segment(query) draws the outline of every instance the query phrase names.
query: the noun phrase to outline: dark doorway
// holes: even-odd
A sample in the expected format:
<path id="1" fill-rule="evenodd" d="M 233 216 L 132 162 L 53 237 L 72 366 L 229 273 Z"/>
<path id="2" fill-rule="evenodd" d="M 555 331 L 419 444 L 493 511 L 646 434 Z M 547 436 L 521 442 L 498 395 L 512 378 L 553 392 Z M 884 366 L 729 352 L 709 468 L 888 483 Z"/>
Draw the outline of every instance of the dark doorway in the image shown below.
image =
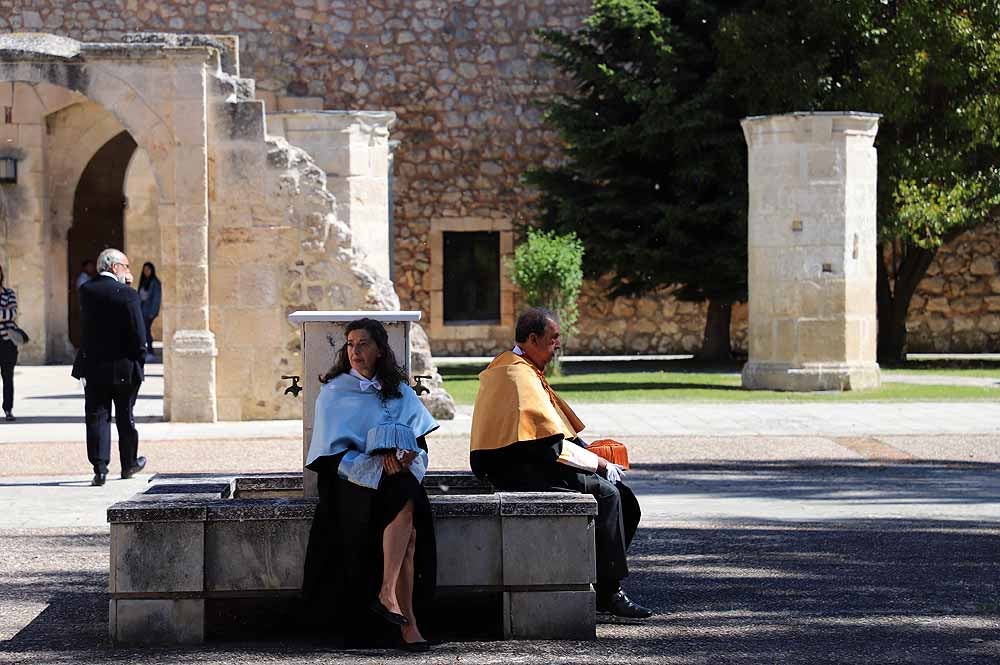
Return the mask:
<path id="1" fill-rule="evenodd" d="M 75 347 L 79 344 L 80 325 L 79 304 L 76 284 L 84 259 L 96 260 L 101 250 L 112 247 L 128 252 L 124 245 L 124 212 L 126 204 L 124 193 L 124 180 L 126 171 L 137 145 L 128 132 L 122 132 L 110 140 L 95 153 L 84 170 L 75 191 L 73 211 L 73 222 L 68 234 L 69 316 L 69 337 Z"/>
<path id="2" fill-rule="evenodd" d="M 498 232 L 443 232 L 444 322 L 451 325 L 496 324 L 500 319 L 500 256 Z"/>

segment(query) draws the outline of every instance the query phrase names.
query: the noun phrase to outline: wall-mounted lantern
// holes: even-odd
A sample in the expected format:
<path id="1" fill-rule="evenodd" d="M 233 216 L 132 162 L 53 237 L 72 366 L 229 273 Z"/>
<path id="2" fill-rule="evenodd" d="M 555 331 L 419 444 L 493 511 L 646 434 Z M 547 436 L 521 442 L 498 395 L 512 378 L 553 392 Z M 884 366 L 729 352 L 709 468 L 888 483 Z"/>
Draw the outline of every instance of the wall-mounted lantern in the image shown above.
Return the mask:
<path id="1" fill-rule="evenodd" d="M 17 183 L 17 159 L 13 157 L 0 157 L 0 183 Z"/>

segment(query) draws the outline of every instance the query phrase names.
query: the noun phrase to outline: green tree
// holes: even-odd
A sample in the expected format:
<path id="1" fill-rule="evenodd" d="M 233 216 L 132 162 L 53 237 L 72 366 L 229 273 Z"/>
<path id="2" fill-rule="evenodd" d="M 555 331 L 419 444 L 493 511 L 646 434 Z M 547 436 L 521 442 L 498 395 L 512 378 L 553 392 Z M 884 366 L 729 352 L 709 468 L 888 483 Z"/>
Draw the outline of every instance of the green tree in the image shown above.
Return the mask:
<path id="1" fill-rule="evenodd" d="M 716 39 L 727 87 L 748 115 L 804 110 L 842 110 L 875 111 L 883 114 L 876 143 L 879 161 L 878 208 L 879 267 L 877 276 L 878 354 L 880 362 L 900 361 L 905 358 L 906 318 L 912 296 L 939 248 L 966 230 L 995 220 L 1000 195 L 1000 2 L 976 0 L 818 0 L 806 3 L 795 0 L 757 0 L 722 21 Z"/>
<path id="2" fill-rule="evenodd" d="M 551 310 L 558 316 L 564 337 L 573 335 L 578 318 L 578 301 L 583 278 L 582 264 L 584 251 L 581 241 L 572 233 L 561 235 L 551 232 L 529 229 L 525 241 L 516 248 L 509 266 L 511 280 L 520 290 L 523 298 L 529 306 L 541 306 Z"/>
<path id="3" fill-rule="evenodd" d="M 737 3 L 693 1 L 595 0 L 592 14 L 581 29 L 573 33 L 543 31 L 544 57 L 571 80 L 572 88 L 545 103 L 546 120 L 562 137 L 565 158 L 557 165 L 535 168 L 525 178 L 540 190 L 540 221 L 543 228 L 577 232 L 588 252 L 587 277 L 612 276 L 608 297 L 637 296 L 673 285 L 678 298 L 710 303 L 701 356 L 713 359 L 729 357 L 731 304 L 746 297 L 746 153 L 738 121 L 743 110 L 732 104 L 729 92 L 717 84 L 718 57 L 711 40 L 721 18 Z"/>

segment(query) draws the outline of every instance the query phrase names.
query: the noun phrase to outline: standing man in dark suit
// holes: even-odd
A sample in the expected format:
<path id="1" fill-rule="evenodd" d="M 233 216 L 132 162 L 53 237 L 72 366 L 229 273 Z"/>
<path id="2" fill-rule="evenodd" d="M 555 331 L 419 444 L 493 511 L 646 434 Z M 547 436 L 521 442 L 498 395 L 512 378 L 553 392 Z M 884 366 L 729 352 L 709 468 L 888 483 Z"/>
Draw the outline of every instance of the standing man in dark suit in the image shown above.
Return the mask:
<path id="1" fill-rule="evenodd" d="M 133 409 L 139 388 L 144 378 L 145 330 L 138 293 L 128 286 L 132 280 L 128 258 L 122 251 L 107 248 L 97 258 L 98 275 L 79 289 L 82 329 L 81 345 L 74 362 L 72 376 L 84 381 L 86 430 L 88 457 L 94 469 L 93 487 L 105 484 L 110 456 L 111 432 L 111 407 L 114 403 L 123 480 L 129 478 L 146 466 L 146 457 L 137 457 L 138 435 L 134 422 Z"/>

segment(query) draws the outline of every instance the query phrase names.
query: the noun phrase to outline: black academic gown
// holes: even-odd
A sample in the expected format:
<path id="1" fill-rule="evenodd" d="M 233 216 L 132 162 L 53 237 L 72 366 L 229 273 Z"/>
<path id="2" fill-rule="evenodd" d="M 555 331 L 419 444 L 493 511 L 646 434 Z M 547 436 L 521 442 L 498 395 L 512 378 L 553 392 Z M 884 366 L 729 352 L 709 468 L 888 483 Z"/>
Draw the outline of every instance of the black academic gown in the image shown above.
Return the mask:
<path id="1" fill-rule="evenodd" d="M 612 483 L 594 473 L 573 468 L 557 462 L 563 445 L 577 445 L 559 434 L 542 439 L 519 442 L 495 450 L 473 451 L 470 456 L 471 468 L 478 478 L 487 480 L 497 489 L 505 491 L 571 491 L 590 494 L 598 501 L 598 514 L 595 524 L 597 587 L 598 593 L 611 593 L 618 589 L 620 580 L 628 575 L 627 551 L 636 532 L 641 516 L 639 503 L 631 489 L 624 482 Z"/>
<path id="2" fill-rule="evenodd" d="M 339 477 L 336 471 L 342 455 L 318 458 L 309 468 L 318 472 L 319 502 L 310 533 L 303 582 L 304 609 L 311 628 L 317 634 L 342 640 L 345 647 L 370 647 L 391 646 L 400 640 L 400 630 L 373 614 L 367 607 L 377 595 L 382 581 L 382 533 L 408 501 L 413 501 L 415 527 L 417 532 L 415 558 L 414 608 L 419 624 L 423 624 L 433 598 L 436 582 L 436 546 L 429 500 L 422 486 L 413 475 L 405 471 L 392 475 L 384 474 L 378 490 L 361 487 Z M 418 441 L 425 449 L 425 443 L 421 437 Z"/>

